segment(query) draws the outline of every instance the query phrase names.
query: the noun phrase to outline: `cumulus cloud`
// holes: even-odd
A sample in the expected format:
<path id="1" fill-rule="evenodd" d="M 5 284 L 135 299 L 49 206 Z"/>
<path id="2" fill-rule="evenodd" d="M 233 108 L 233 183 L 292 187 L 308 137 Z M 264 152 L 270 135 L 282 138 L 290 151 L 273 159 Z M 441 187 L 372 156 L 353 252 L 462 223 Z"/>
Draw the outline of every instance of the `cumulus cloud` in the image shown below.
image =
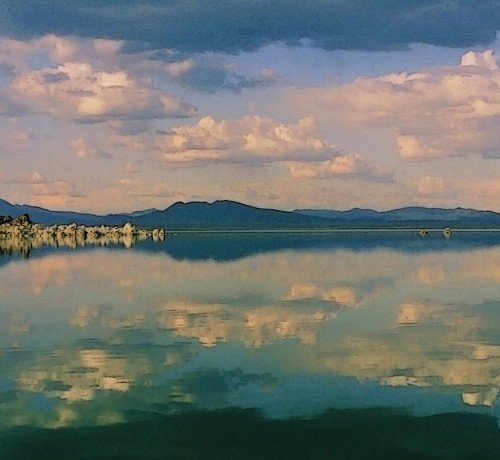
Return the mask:
<path id="1" fill-rule="evenodd" d="M 127 162 L 123 167 L 123 172 L 125 172 L 127 174 L 136 174 L 140 172 L 141 170 L 141 166 L 135 163 Z"/>
<path id="2" fill-rule="evenodd" d="M 462 59 L 462 65 L 429 69 L 420 72 L 391 74 L 373 78 L 359 78 L 348 84 L 337 87 L 328 87 L 299 90 L 291 96 L 300 107 L 317 110 L 341 121 L 364 126 L 384 127 L 392 130 L 399 153 L 406 159 L 419 160 L 436 157 L 472 154 L 479 154 L 489 158 L 499 158 L 498 141 L 498 131 L 500 127 L 500 73 L 493 52 L 487 51 L 483 53 L 468 52 Z"/>
<path id="3" fill-rule="evenodd" d="M 205 54 L 189 54 L 170 49 L 161 49 L 149 51 L 125 52 L 123 40 L 87 39 L 46 35 L 39 38 L 24 41 L 4 38 L 0 39 L 0 103 L 0 114 L 11 116 L 33 112 L 47 114 L 53 117 L 88 122 L 124 120 L 132 121 L 171 117 L 188 117 L 195 114 L 195 108 L 158 88 L 163 85 L 172 86 L 178 85 L 202 92 L 214 92 L 220 90 L 239 92 L 243 89 L 268 86 L 281 80 L 272 69 L 262 68 L 253 75 L 245 76 L 225 57 L 213 53 Z"/>
<path id="4" fill-rule="evenodd" d="M 30 184 L 43 184 L 48 183 L 46 177 L 42 174 L 36 171 L 34 171 L 26 177 L 24 181 L 25 183 Z"/>
<path id="5" fill-rule="evenodd" d="M 392 175 L 381 171 L 377 165 L 370 164 L 361 158 L 357 153 L 353 155 L 342 155 L 317 163 L 303 162 L 305 163 L 291 163 L 289 167 L 290 174 L 294 178 L 305 179 L 352 178 L 356 177 L 371 181 L 392 181 Z"/>
<path id="6" fill-rule="evenodd" d="M 34 68 L 50 67 L 67 62 L 80 61 L 96 61 L 114 63 L 124 43 L 122 40 L 78 39 L 71 37 L 64 37 L 48 34 L 36 39 L 26 40 L 17 40 L 6 38 L 0 38 L 0 62 L 5 70 L 13 76 Z"/>
<path id="7" fill-rule="evenodd" d="M 50 209 L 60 209 L 69 206 L 81 204 L 82 200 L 87 196 L 74 182 L 62 179 L 55 179 L 48 177 L 42 173 L 34 170 L 21 176 L 12 178 L 6 181 L 8 183 L 22 185 L 23 195 L 22 201 L 38 206 Z"/>
<path id="8" fill-rule="evenodd" d="M 228 90 L 238 92 L 246 88 L 265 87 L 280 81 L 280 76 L 272 70 L 267 68 L 263 68 L 255 75 L 248 77 L 237 72 L 233 65 L 219 56 L 209 55 L 199 55 L 167 63 L 164 68 L 165 72 L 185 86 L 198 91 L 207 92 L 214 92 L 218 90 Z"/>
<path id="9" fill-rule="evenodd" d="M 26 185 L 26 193 L 29 198 L 27 200 L 30 204 L 43 207 L 49 209 L 63 209 L 70 207 L 81 205 L 86 196 L 73 182 L 67 180 L 55 179 L 49 179 L 37 171 L 34 171 L 18 181 Z"/>
<path id="10" fill-rule="evenodd" d="M 497 70 L 498 66 L 494 54 L 492 50 L 486 50 L 484 53 L 480 53 L 469 51 L 462 56 L 460 66 L 470 66 L 481 67 L 486 68 L 490 70 Z"/>
<path id="11" fill-rule="evenodd" d="M 423 197 L 431 197 L 442 196 L 446 190 L 447 182 L 443 178 L 435 176 L 424 176 L 424 177 L 412 183 L 418 194 Z"/>
<path id="12" fill-rule="evenodd" d="M 32 185 L 49 184 L 49 182 L 45 176 L 41 173 L 37 171 L 32 171 L 28 173 L 21 177 L 13 178 L 10 181 L 11 183 L 18 184 Z"/>
<path id="13" fill-rule="evenodd" d="M 327 159 L 338 152 L 335 146 L 331 144 L 318 133 L 313 119 L 309 117 L 304 118 L 295 123 L 286 124 L 271 118 L 259 116 L 247 116 L 237 119 L 216 120 L 211 117 L 207 116 L 200 119 L 196 125 L 182 125 L 174 127 L 168 132 L 161 135 L 153 142 L 163 161 L 174 163 L 221 162 L 266 162 L 300 160 L 318 161 Z"/>
<path id="14" fill-rule="evenodd" d="M 113 157 L 110 154 L 104 151 L 98 149 L 89 143 L 86 139 L 80 137 L 78 138 L 70 139 L 67 144 L 77 157 L 82 158 L 91 158 L 89 157 L 109 159 Z"/>
<path id="15" fill-rule="evenodd" d="M 271 42 L 279 41 L 296 44 L 302 39 L 310 39 L 315 45 L 330 49 L 393 49 L 417 42 L 443 46 L 470 46 L 493 41 L 500 22 L 498 4 L 490 1 L 483 2 L 430 0 L 419 2 L 384 0 L 373 2 L 346 2 L 311 0 L 307 2 L 296 0 L 263 0 L 245 1 L 223 0 L 194 0 L 187 2 L 163 2 L 148 0 L 101 2 L 77 0 L 58 4 L 56 8 L 51 0 L 26 0 L 21 2 L 0 2 L 0 30 L 9 36 L 24 37 L 42 35 L 48 33 L 122 39 L 157 48 L 175 48 L 188 51 L 224 51 L 253 50 Z"/>
<path id="16" fill-rule="evenodd" d="M 4 137 L 5 142 L 3 147 L 5 152 L 14 153 L 18 153 L 27 149 L 29 142 L 33 140 L 35 137 L 32 133 L 25 131 L 9 131 Z"/>
<path id="17" fill-rule="evenodd" d="M 172 62 L 165 65 L 165 71 L 172 76 L 178 78 L 184 75 L 189 72 L 196 67 L 196 63 L 194 59 L 190 58 L 190 59 L 181 60 Z"/>
<path id="18" fill-rule="evenodd" d="M 298 179 L 355 178 L 376 182 L 385 182 L 393 180 L 391 174 L 385 172 L 379 167 L 366 161 L 358 154 L 347 155 L 342 152 L 318 132 L 315 121 L 312 117 L 305 117 L 294 123 L 284 123 L 268 117 L 256 116 L 246 116 L 236 119 L 217 120 L 207 116 L 200 119 L 197 124 L 175 126 L 169 132 L 156 134 L 152 141 L 161 161 L 177 165 L 196 166 L 212 163 L 233 163 L 260 164 L 281 162 L 287 166 L 291 177 Z M 119 141 L 130 146 L 134 145 L 142 150 L 150 150 L 144 137 L 130 136 L 121 136 Z"/>
<path id="19" fill-rule="evenodd" d="M 83 122 L 97 122 L 113 119 L 143 119 L 192 116 L 195 112 L 193 107 L 183 103 L 177 98 L 158 90 L 148 81 L 135 79 L 124 70 L 109 72 L 95 70 L 91 63 L 75 62 L 68 62 L 54 67 L 28 71 L 15 77 L 10 86 L 14 98 L 33 112 L 47 114 L 55 118 L 70 119 Z"/>
<path id="20" fill-rule="evenodd" d="M 27 132 L 23 131 L 12 131 L 7 134 L 6 139 L 8 142 L 15 143 L 25 143 L 28 141 L 33 139 L 33 135 Z"/>
<path id="21" fill-rule="evenodd" d="M 8 116 L 30 113 L 41 113 L 55 118 L 75 120 L 81 122 L 100 122 L 108 120 L 131 120 L 173 117 L 187 117 L 195 114 L 195 108 L 181 101 L 176 97 L 161 90 L 153 82 L 155 74 L 165 74 L 162 62 L 154 62 L 147 53 L 129 54 L 122 52 L 123 42 L 114 40 L 85 39 L 47 35 L 40 38 L 25 41 L 0 38 L 0 62 L 5 76 L 0 84 L 0 114 Z"/>

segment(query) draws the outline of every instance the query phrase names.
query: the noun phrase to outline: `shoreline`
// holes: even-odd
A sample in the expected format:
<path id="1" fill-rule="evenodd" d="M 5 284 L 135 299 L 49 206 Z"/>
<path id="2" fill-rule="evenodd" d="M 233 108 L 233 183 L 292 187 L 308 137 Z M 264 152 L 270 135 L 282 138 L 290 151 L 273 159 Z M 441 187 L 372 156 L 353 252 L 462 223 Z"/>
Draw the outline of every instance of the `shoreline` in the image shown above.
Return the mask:
<path id="1" fill-rule="evenodd" d="M 29 215 L 24 214 L 15 218 L 0 216 L 0 254 L 6 254 L 17 252 L 28 255 L 31 250 L 46 246 L 76 248 L 92 245 L 96 246 L 119 245 L 129 248 L 139 242 L 150 239 L 156 242 L 163 242 L 166 237 L 171 238 L 180 235 L 311 235 L 386 234 L 414 235 L 416 239 L 424 239 L 428 237 L 441 234 L 443 238 L 448 239 L 454 234 L 467 233 L 500 234 L 500 228 L 449 228 L 385 227 L 375 227 L 315 228 L 222 228 L 195 228 L 171 229 L 167 232 L 162 228 L 140 228 L 128 222 L 121 226 L 90 226 L 73 224 L 65 224 L 46 226 L 31 221 Z"/>
<path id="2" fill-rule="evenodd" d="M 17 252 L 28 255 L 31 250 L 44 246 L 77 248 L 91 245 L 98 246 L 105 246 L 111 244 L 121 244 L 128 249 L 137 242 L 151 239 L 156 242 L 165 240 L 165 232 L 163 228 L 143 229 L 128 222 L 121 226 L 91 226 L 72 224 L 66 224 L 46 226 L 31 221 L 29 215 L 24 214 L 14 218 L 7 216 L 0 216 L 0 254 Z"/>
<path id="3" fill-rule="evenodd" d="M 413 233 L 417 234 L 422 228 L 401 228 L 397 227 L 377 228 L 351 228 L 315 229 L 180 229 L 178 230 L 174 229 L 168 230 L 167 235 L 170 236 L 177 234 L 222 234 L 226 233 L 231 234 L 249 234 L 253 233 L 258 234 L 272 234 L 281 233 L 285 234 L 298 233 Z M 500 233 L 500 228 L 452 228 L 452 233 Z M 425 229 L 429 233 L 443 233 L 443 229 Z"/>

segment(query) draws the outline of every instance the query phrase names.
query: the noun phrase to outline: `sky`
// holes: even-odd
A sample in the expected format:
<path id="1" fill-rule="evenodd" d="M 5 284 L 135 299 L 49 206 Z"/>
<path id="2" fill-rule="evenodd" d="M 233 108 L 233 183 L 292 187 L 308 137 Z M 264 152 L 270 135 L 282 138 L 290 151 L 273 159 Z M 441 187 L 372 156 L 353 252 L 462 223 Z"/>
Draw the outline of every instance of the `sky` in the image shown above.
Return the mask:
<path id="1" fill-rule="evenodd" d="M 500 211 L 500 1 L 494 0 L 295 0 L 0 0 L 0 197 L 12 203 L 36 205 L 51 209 L 105 213 L 167 207 L 177 201 L 230 199 L 257 206 L 289 210 L 298 208 L 349 209 L 356 207 L 384 210 L 406 206 L 461 207 Z"/>

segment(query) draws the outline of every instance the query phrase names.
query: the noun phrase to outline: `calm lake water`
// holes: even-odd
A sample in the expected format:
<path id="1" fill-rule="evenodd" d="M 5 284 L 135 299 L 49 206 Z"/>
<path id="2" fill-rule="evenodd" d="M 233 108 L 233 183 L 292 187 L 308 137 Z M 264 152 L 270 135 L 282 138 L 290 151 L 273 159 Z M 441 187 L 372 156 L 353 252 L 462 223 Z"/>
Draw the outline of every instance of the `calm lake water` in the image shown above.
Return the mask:
<path id="1" fill-rule="evenodd" d="M 178 234 L 160 243 L 142 242 L 129 249 L 117 246 L 70 249 L 40 248 L 24 258 L 15 254 L 0 256 L 0 458 L 498 458 L 500 406 L 500 235 L 496 233 L 456 233 L 448 241 L 438 232 L 421 239 L 412 233 L 300 234 Z"/>

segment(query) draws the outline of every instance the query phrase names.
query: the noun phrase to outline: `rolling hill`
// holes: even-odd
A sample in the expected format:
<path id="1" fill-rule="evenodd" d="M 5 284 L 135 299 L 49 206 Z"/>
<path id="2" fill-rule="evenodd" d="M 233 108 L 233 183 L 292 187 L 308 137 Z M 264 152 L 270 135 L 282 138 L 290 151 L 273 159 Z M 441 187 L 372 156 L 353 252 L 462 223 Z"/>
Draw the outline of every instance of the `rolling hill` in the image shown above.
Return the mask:
<path id="1" fill-rule="evenodd" d="M 362 223 L 371 222 L 372 225 L 383 225 L 400 227 L 402 223 L 410 223 L 414 226 L 434 227 L 438 224 L 475 226 L 486 226 L 498 227 L 500 224 L 500 214 L 490 211 L 483 211 L 471 209 L 457 208 L 453 209 L 433 208 L 417 207 L 415 206 L 386 211 L 376 211 L 369 209 L 362 209 L 356 208 L 346 211 L 336 211 L 317 209 L 298 209 L 295 212 L 310 216 L 334 219 L 338 221 Z"/>
<path id="2" fill-rule="evenodd" d="M 87 225 L 101 225 L 103 217 L 98 215 L 74 212 L 56 211 L 49 210 L 39 207 L 27 205 L 22 205 L 12 204 L 4 200 L 0 199 L 0 215 L 7 215 L 16 216 L 22 214 L 29 214 L 32 221 L 46 225 L 77 223 L 84 223 Z"/>
<path id="3" fill-rule="evenodd" d="M 200 202 L 190 202 L 186 203 L 178 202 L 163 211 L 157 211 L 135 218 L 134 223 L 143 226 L 161 225 L 160 226 L 191 229 L 198 228 L 215 229 L 219 228 L 254 229 L 311 228 L 317 226 L 324 226 L 328 221 L 320 217 L 303 215 L 299 213 L 259 208 L 228 200 L 220 200 L 212 203 Z"/>
<path id="4" fill-rule="evenodd" d="M 355 208 L 348 211 L 340 211 L 316 209 L 301 209 L 294 211 L 288 211 L 260 208 L 228 200 L 219 200 L 212 203 L 194 201 L 186 203 L 178 202 L 163 210 L 150 209 L 128 213 L 103 215 L 73 212 L 53 211 L 34 206 L 12 204 L 0 198 L 0 215 L 8 215 L 15 216 L 26 213 L 30 215 L 31 219 L 44 225 L 76 223 L 90 225 L 123 225 L 127 220 L 142 227 L 163 227 L 168 230 L 195 229 L 219 230 L 266 229 L 292 229 L 363 228 L 442 228 L 446 226 L 469 228 L 500 228 L 500 213 L 459 208 L 452 209 L 409 207 L 387 211 L 379 211 Z"/>

